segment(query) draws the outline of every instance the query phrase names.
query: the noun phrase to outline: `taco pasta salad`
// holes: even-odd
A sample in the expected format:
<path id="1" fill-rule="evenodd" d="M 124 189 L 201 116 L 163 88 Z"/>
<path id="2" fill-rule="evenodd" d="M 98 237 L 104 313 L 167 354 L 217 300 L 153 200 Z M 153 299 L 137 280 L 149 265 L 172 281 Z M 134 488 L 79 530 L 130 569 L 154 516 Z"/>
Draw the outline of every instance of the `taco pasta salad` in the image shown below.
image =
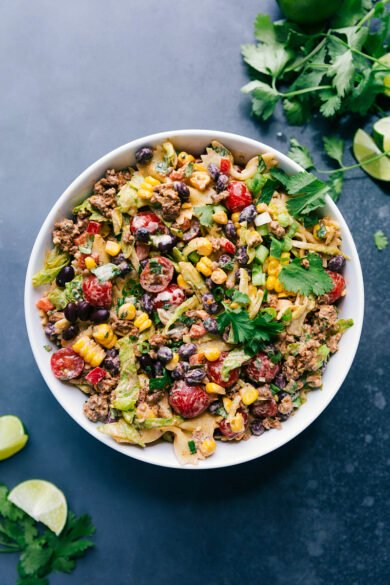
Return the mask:
<path id="1" fill-rule="evenodd" d="M 271 153 L 254 156 L 244 166 L 221 144 L 214 140 L 201 155 L 177 151 L 168 140 L 154 148 L 145 145 L 136 152 L 136 165 L 120 170 L 108 169 L 89 194 L 73 211 L 73 215 L 55 223 L 52 236 L 53 247 L 47 254 L 44 266 L 33 278 L 34 287 L 44 287 L 37 305 L 48 340 L 48 356 L 54 376 L 85 393 L 84 415 L 114 440 L 143 447 L 158 440 L 170 441 L 181 464 L 194 463 L 215 453 L 219 441 L 264 440 L 258 437 L 270 429 L 278 429 L 305 402 L 308 391 L 321 388 L 321 376 L 343 333 L 353 322 L 338 318 L 338 302 L 346 293 L 346 284 L 342 274 L 346 259 L 342 251 L 340 230 L 335 221 L 321 213 L 327 191 L 318 179 L 306 171 L 290 177 L 277 167 L 277 161 Z"/>

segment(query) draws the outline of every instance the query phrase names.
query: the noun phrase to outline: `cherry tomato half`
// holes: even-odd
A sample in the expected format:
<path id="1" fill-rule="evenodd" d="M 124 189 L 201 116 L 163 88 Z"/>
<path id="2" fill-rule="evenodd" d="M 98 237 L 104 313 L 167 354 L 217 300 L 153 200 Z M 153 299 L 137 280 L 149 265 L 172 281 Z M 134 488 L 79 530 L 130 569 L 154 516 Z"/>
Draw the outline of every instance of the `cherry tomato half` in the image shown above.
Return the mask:
<path id="1" fill-rule="evenodd" d="M 252 197 L 245 183 L 241 182 L 233 181 L 228 186 L 228 195 L 224 202 L 226 206 L 230 212 L 236 212 L 241 210 L 252 203 Z"/>
<path id="2" fill-rule="evenodd" d="M 90 234 L 99 234 L 101 229 L 101 225 L 99 222 L 93 221 L 89 221 L 88 225 L 87 226 L 87 232 Z"/>
<path id="3" fill-rule="evenodd" d="M 226 158 L 222 158 L 220 162 L 220 171 L 225 174 L 229 173 L 230 171 L 231 166 L 231 162 L 230 160 Z"/>
<path id="4" fill-rule="evenodd" d="M 85 300 L 95 307 L 99 307 L 110 308 L 112 301 L 112 283 L 109 281 L 103 282 L 99 282 L 96 276 L 91 275 L 84 280 L 82 286 L 83 291 Z"/>
<path id="5" fill-rule="evenodd" d="M 53 354 L 50 361 L 52 370 L 54 374 L 58 379 L 65 380 L 70 380 L 78 377 L 81 373 L 84 367 L 84 360 L 70 347 L 60 349 Z"/>
<path id="6" fill-rule="evenodd" d="M 258 383 L 264 380 L 268 383 L 274 379 L 280 368 L 278 364 L 274 364 L 267 355 L 263 352 L 259 352 L 258 354 L 245 364 L 244 369 L 247 375 L 253 382 Z"/>
<path id="7" fill-rule="evenodd" d="M 98 384 L 106 375 L 106 371 L 102 368 L 98 367 L 96 367 L 88 373 L 85 378 L 90 383 L 94 385 Z"/>
<path id="8" fill-rule="evenodd" d="M 149 233 L 153 234 L 160 230 L 164 230 L 164 225 L 160 219 L 155 213 L 151 212 L 143 211 L 145 212 L 139 212 L 133 219 L 131 223 L 131 232 L 134 233 L 140 228 L 147 229 Z"/>
<path id="9" fill-rule="evenodd" d="M 328 299 L 330 304 L 334 303 L 341 297 L 346 285 L 345 280 L 341 274 L 328 270 L 327 273 L 332 278 L 334 285 L 332 290 L 328 294 Z"/>
<path id="10" fill-rule="evenodd" d="M 207 373 L 209 378 L 214 382 L 225 388 L 231 386 L 236 383 L 239 377 L 240 373 L 240 368 L 237 368 L 230 371 L 229 375 L 229 379 L 226 381 L 222 379 L 222 368 L 225 358 L 228 356 L 229 352 L 223 352 L 218 360 L 212 362 L 208 362 L 207 367 Z"/>
<path id="11" fill-rule="evenodd" d="M 185 295 L 183 291 L 179 286 L 175 284 L 170 284 L 166 289 L 161 292 L 157 294 L 154 303 L 155 308 L 160 308 L 166 305 L 177 306 L 181 305 L 185 300 Z"/>
<path id="12" fill-rule="evenodd" d="M 140 275 L 140 283 L 143 289 L 148 292 L 159 293 L 166 289 L 173 277 L 174 271 L 174 267 L 171 261 L 163 257 L 156 257 L 149 260 Z"/>
<path id="13" fill-rule="evenodd" d="M 236 246 L 231 241 L 224 237 L 220 238 L 220 244 L 224 251 L 230 254 L 235 254 L 236 250 Z"/>

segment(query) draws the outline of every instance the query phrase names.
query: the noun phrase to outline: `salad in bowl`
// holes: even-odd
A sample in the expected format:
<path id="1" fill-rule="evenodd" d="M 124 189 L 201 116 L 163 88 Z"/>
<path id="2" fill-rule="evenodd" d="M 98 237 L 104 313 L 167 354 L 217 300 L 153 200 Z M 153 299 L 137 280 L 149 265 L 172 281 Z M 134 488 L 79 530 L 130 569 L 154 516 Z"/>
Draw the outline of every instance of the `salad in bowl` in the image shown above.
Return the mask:
<path id="1" fill-rule="evenodd" d="M 308 394 L 322 388 L 324 371 L 338 349 L 342 334 L 354 324 L 352 319 L 339 317 L 339 303 L 350 292 L 343 272 L 349 256 L 344 252 L 340 225 L 324 211 L 326 191 L 314 176 L 304 172 L 289 176 L 280 168 L 274 150 L 259 152 L 244 161 L 219 140 L 211 140 L 202 152 L 178 149 L 169 138 L 153 144 L 144 143 L 135 150 L 135 163 L 118 169 L 109 167 L 67 217 L 59 217 L 52 227 L 52 247 L 47 253 L 43 266 L 33 275 L 32 284 L 40 293 L 35 305 L 46 337 L 51 376 L 84 396 L 82 414 L 95 425 L 99 433 L 118 443 L 148 448 L 157 442 L 171 443 L 180 464 L 193 464 L 212 456 L 224 442 L 233 444 L 264 440 L 270 430 L 282 428 L 306 402 Z"/>

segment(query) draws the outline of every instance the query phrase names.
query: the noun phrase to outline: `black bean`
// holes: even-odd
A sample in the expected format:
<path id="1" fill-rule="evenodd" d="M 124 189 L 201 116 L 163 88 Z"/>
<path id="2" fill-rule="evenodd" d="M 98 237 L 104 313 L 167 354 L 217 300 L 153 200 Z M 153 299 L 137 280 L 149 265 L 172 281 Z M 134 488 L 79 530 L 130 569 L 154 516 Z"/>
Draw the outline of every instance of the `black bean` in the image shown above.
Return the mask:
<path id="1" fill-rule="evenodd" d="M 187 343 L 182 345 L 181 345 L 178 351 L 179 355 L 182 359 L 187 359 L 192 355 L 196 353 L 197 349 L 196 345 L 192 343 Z"/>
<path id="2" fill-rule="evenodd" d="M 75 275 L 74 267 L 70 266 L 64 266 L 59 273 L 56 278 L 56 284 L 60 287 L 64 287 L 66 283 L 72 281 Z"/>
<path id="3" fill-rule="evenodd" d="M 210 318 L 205 319 L 204 323 L 203 324 L 207 332 L 215 334 L 218 333 L 218 324 L 216 320 L 216 319 L 210 317 Z"/>
<path id="4" fill-rule="evenodd" d="M 162 363 L 160 361 L 156 361 L 154 364 L 154 376 L 159 376 L 157 377 L 163 376 L 164 371 L 164 367 Z"/>
<path id="5" fill-rule="evenodd" d="M 69 302 L 66 306 L 64 310 L 64 315 L 67 320 L 72 323 L 76 323 L 78 316 L 78 308 L 76 303 L 74 302 Z"/>
<path id="6" fill-rule="evenodd" d="M 253 205 L 249 205 L 242 210 L 239 217 L 239 222 L 245 222 L 252 223 L 255 219 L 257 215 L 256 207 Z"/>
<path id="7" fill-rule="evenodd" d="M 140 265 L 143 270 L 148 263 L 149 261 L 148 259 L 144 259 L 140 261 Z"/>
<path id="8" fill-rule="evenodd" d="M 177 193 L 182 201 L 188 201 L 190 196 L 190 190 L 188 186 L 183 182 L 177 181 L 178 182 L 174 182 L 174 188 Z"/>
<path id="9" fill-rule="evenodd" d="M 117 265 L 120 270 L 120 276 L 124 276 L 130 272 L 131 272 L 132 268 L 131 264 L 129 262 L 125 261 L 124 261 Z"/>
<path id="10" fill-rule="evenodd" d="M 217 313 L 219 310 L 219 304 L 215 301 L 214 296 L 210 293 L 206 293 L 202 295 L 202 302 L 205 309 L 208 313 L 213 314 Z"/>
<path id="11" fill-rule="evenodd" d="M 58 339 L 58 334 L 56 331 L 54 323 L 48 323 L 45 328 L 45 332 L 46 336 L 51 340 L 49 341 L 56 342 Z"/>
<path id="12" fill-rule="evenodd" d="M 77 310 L 78 316 L 80 320 L 85 321 L 89 320 L 93 309 L 92 305 L 86 301 L 80 301 L 77 305 Z"/>
<path id="13" fill-rule="evenodd" d="M 236 254 L 236 258 L 238 262 L 241 266 L 244 266 L 248 264 L 249 258 L 247 251 L 247 247 L 245 246 L 240 246 L 242 247 L 238 247 Z"/>
<path id="14" fill-rule="evenodd" d="M 196 385 L 202 382 L 206 375 L 205 369 L 203 368 L 197 368 L 189 371 L 185 374 L 185 381 L 190 385 Z"/>
<path id="15" fill-rule="evenodd" d="M 165 254 L 170 252 L 175 246 L 177 242 L 177 238 L 172 234 L 167 234 L 162 236 L 157 246 L 158 250 L 162 253 Z"/>
<path id="16" fill-rule="evenodd" d="M 154 310 L 154 302 L 153 298 L 150 294 L 146 293 L 141 297 L 140 301 L 142 309 L 150 315 Z"/>
<path id="17" fill-rule="evenodd" d="M 157 354 L 157 358 L 163 363 L 166 363 L 170 361 L 173 357 L 173 353 L 171 349 L 169 347 L 165 346 L 161 346 L 158 350 Z"/>
<path id="18" fill-rule="evenodd" d="M 190 365 L 186 362 L 179 362 L 177 366 L 171 373 L 171 375 L 174 380 L 179 380 L 184 378 L 185 374 L 189 369 Z"/>
<path id="19" fill-rule="evenodd" d="M 144 164 L 151 160 L 153 156 L 153 152 L 152 148 L 146 146 L 141 148 L 137 150 L 135 155 L 136 161 L 137 163 Z"/>
<path id="20" fill-rule="evenodd" d="M 140 228 L 136 230 L 135 235 L 136 240 L 140 242 L 146 243 L 148 242 L 150 237 L 150 233 L 148 229 L 144 228 Z"/>
<path id="21" fill-rule="evenodd" d="M 120 265 L 122 262 L 126 261 L 126 259 L 122 251 L 117 256 L 111 257 L 110 262 L 116 265 Z"/>
<path id="22" fill-rule="evenodd" d="M 230 219 L 224 227 L 224 231 L 227 238 L 234 241 L 237 239 L 237 232 L 233 222 Z"/>
<path id="23" fill-rule="evenodd" d="M 223 269 L 227 266 L 229 266 L 232 262 L 232 257 L 227 254 L 222 254 L 219 259 L 218 262 L 219 266 Z"/>
<path id="24" fill-rule="evenodd" d="M 216 400 L 211 403 L 208 409 L 211 414 L 216 414 L 216 413 L 223 405 L 221 401 L 220 400 Z"/>
<path id="25" fill-rule="evenodd" d="M 205 280 L 205 282 L 206 286 L 210 289 L 214 288 L 218 285 L 212 281 L 210 277 L 207 277 Z"/>
<path id="26" fill-rule="evenodd" d="M 106 351 L 106 356 L 101 365 L 114 376 L 120 373 L 120 364 L 118 350 L 113 348 Z"/>
<path id="27" fill-rule="evenodd" d="M 345 258 L 341 255 L 337 255 L 329 259 L 328 264 L 327 266 L 329 270 L 336 272 L 340 272 L 342 271 L 344 267 L 346 262 Z"/>
<path id="28" fill-rule="evenodd" d="M 274 384 L 280 388 L 283 389 L 285 388 L 287 384 L 287 380 L 283 373 L 278 373 L 274 380 Z"/>
<path id="29" fill-rule="evenodd" d="M 256 436 L 260 436 L 261 435 L 265 432 L 265 428 L 263 425 L 261 420 L 255 420 L 257 419 L 253 420 L 250 426 L 251 433 Z"/>
<path id="30" fill-rule="evenodd" d="M 79 332 L 79 328 L 76 324 L 72 324 L 67 328 L 62 331 L 62 338 L 65 340 L 70 340 L 74 338 Z"/>
<path id="31" fill-rule="evenodd" d="M 102 308 L 97 308 L 92 311 L 90 318 L 94 323 L 102 323 L 108 320 L 109 316 L 109 310 Z"/>
<path id="32" fill-rule="evenodd" d="M 210 175 L 214 181 L 217 181 L 220 174 L 220 172 L 218 168 L 214 163 L 210 163 L 208 166 L 208 170 Z"/>
<path id="33" fill-rule="evenodd" d="M 220 174 L 216 182 L 215 187 L 216 192 L 219 193 L 225 190 L 226 190 L 227 186 L 228 186 L 229 180 L 228 176 L 224 174 Z"/>
<path id="34" fill-rule="evenodd" d="M 192 218 L 190 228 L 186 231 L 184 233 L 182 238 L 184 242 L 188 242 L 196 237 L 200 235 L 201 232 L 199 220 L 193 219 Z"/>
<path id="35" fill-rule="evenodd" d="M 141 367 L 145 372 L 154 374 L 154 368 L 155 362 L 151 357 L 151 356 L 147 354 L 144 354 L 140 356 L 139 360 Z"/>

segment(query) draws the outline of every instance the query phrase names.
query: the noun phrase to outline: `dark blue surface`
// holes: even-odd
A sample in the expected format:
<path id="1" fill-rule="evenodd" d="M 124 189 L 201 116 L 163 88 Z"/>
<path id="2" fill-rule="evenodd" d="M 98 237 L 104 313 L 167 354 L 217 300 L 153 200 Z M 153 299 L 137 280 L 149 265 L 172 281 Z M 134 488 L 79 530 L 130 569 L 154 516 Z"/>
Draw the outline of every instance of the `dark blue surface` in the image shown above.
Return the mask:
<path id="1" fill-rule="evenodd" d="M 333 403 L 310 428 L 282 449 L 262 459 L 235 468 L 198 473 L 160 469 L 128 459 L 102 445 L 77 426 L 55 401 L 38 372 L 27 340 L 23 312 L 24 275 L 32 243 L 50 207 L 73 178 L 105 152 L 136 137 L 162 130 L 181 128 L 212 128 L 236 132 L 262 140 L 286 152 L 288 137 L 295 135 L 314 150 L 320 148 L 319 125 L 288 129 L 282 115 L 263 127 L 250 117 L 249 100 L 238 92 L 247 79 L 240 57 L 239 44 L 252 40 L 252 23 L 258 10 L 275 10 L 274 3 L 254 0 L 108 1 L 3 0 L 0 15 L 0 142 L 2 283 L 1 306 L 3 369 L 0 396 L 0 412 L 18 414 L 29 428 L 31 439 L 24 451 L 0 465 L 0 479 L 10 486 L 32 477 L 48 479 L 62 487 L 73 511 L 90 513 L 97 527 L 96 549 L 81 560 L 72 576 L 54 575 L 50 585 L 146 585 L 153 582 L 162 585 L 182 581 L 189 585 L 236 585 L 244 583 L 269 583 L 273 585 L 380 585 L 388 583 L 388 503 L 389 457 L 388 390 L 389 368 L 389 251 L 378 253 L 371 237 L 376 228 L 389 231 L 389 200 L 382 188 L 357 170 L 347 184 L 339 205 L 354 234 L 363 265 L 367 299 L 365 325 L 361 345 L 349 376 Z M 16 557 L 0 556 L 0 585 L 16 584 Z M 348 138 L 350 129 L 341 130 Z"/>

